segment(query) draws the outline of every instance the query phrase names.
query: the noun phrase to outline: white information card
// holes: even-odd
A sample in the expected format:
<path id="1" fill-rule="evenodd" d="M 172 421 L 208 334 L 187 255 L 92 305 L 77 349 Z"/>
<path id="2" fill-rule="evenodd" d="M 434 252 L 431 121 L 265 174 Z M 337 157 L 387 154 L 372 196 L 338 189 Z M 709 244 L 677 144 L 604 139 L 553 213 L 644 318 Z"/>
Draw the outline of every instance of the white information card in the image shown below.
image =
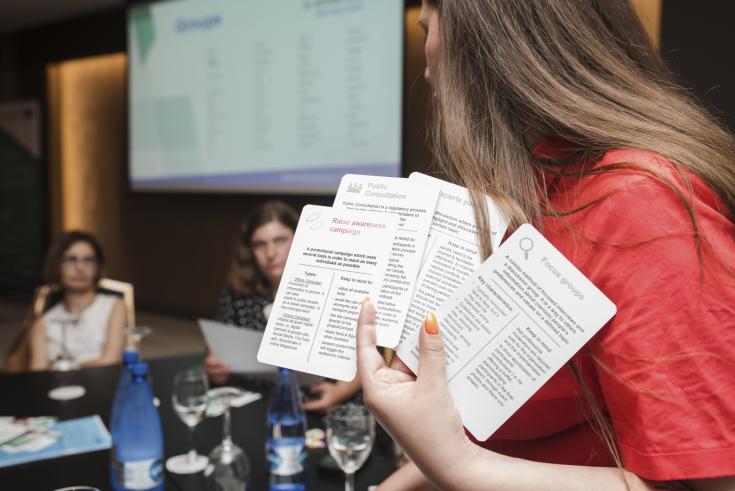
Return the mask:
<path id="1" fill-rule="evenodd" d="M 398 215 L 367 212 L 308 205 L 303 209 L 276 297 L 257 356 L 260 362 L 346 381 L 354 379 L 356 371 L 355 336 L 356 323 L 363 300 L 367 296 L 375 298 L 381 287 L 398 221 Z"/>
<path id="2" fill-rule="evenodd" d="M 398 344 L 408 311 L 414 289 L 415 281 L 420 267 L 439 194 L 439 188 L 433 181 L 421 186 L 415 184 L 404 178 L 385 177 L 347 174 L 343 177 L 333 207 L 396 214 L 399 218 L 398 230 L 393 240 L 387 268 L 382 288 L 375 300 L 377 309 L 376 329 L 378 346 L 393 348 Z"/>
<path id="3" fill-rule="evenodd" d="M 616 313 L 616 306 L 600 291 L 533 227 L 526 224 L 513 233 L 468 279 L 437 312 L 445 346 L 447 375 L 450 389 L 465 426 L 479 440 L 486 440 Z M 412 360 L 419 354 L 415 345 L 411 353 Z"/>
<path id="4" fill-rule="evenodd" d="M 469 193 L 466 188 L 418 173 L 412 173 L 409 179 L 414 186 L 427 189 L 438 187 L 441 193 L 433 216 L 427 244 L 411 302 L 403 329 L 399 345 L 396 350 L 399 357 L 415 372 L 418 365 L 418 358 L 410 354 L 418 341 L 418 331 L 428 310 L 437 310 L 479 266 L 482 260 L 472 204 Z M 487 198 L 486 203 L 491 229 L 491 243 L 495 251 L 507 230 L 507 222 L 503 213 L 491 199 Z"/>

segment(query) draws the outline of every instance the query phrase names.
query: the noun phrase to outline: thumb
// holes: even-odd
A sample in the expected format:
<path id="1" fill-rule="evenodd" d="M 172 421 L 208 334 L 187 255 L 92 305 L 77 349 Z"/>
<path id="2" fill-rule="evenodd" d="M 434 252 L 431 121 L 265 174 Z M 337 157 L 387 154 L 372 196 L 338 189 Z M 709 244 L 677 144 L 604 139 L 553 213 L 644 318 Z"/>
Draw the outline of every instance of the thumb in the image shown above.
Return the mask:
<path id="1" fill-rule="evenodd" d="M 429 311 L 426 317 L 422 328 L 419 335 L 419 364 L 417 382 L 425 380 L 429 383 L 439 380 L 443 382 L 446 382 L 445 359 L 445 355 L 443 342 L 441 334 L 439 330 L 439 325 L 435 312 Z"/>
<path id="2" fill-rule="evenodd" d="M 376 321 L 376 308 L 369 298 L 366 298 L 363 303 L 361 311 L 357 322 L 356 337 L 356 345 L 357 365 L 358 373 L 363 380 L 368 379 L 368 375 L 373 373 L 381 368 L 385 367 L 385 363 L 382 357 L 377 350 L 375 325 Z"/>

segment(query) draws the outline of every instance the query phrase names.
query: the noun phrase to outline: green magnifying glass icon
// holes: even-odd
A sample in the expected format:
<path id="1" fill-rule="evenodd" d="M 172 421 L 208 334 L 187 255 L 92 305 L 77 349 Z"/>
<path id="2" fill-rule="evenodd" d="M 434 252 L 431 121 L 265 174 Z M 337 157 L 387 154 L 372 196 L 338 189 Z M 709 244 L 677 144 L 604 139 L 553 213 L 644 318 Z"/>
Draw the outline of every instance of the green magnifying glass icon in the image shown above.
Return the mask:
<path id="1" fill-rule="evenodd" d="M 526 260 L 528 260 L 528 254 L 533 248 L 534 244 L 532 239 L 528 237 L 523 237 L 519 242 L 519 246 L 522 251 L 524 251 L 524 255 Z"/>

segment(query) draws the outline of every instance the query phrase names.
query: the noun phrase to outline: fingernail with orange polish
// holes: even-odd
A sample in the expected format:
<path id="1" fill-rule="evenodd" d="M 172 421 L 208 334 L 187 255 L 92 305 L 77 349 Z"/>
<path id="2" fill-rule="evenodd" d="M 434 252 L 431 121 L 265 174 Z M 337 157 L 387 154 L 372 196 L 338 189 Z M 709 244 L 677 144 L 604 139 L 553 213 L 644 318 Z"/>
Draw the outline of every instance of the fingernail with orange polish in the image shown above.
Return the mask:
<path id="1" fill-rule="evenodd" d="M 427 333 L 431 335 L 436 335 L 439 331 L 439 327 L 437 318 L 433 311 L 428 311 L 424 323 L 424 328 Z"/>

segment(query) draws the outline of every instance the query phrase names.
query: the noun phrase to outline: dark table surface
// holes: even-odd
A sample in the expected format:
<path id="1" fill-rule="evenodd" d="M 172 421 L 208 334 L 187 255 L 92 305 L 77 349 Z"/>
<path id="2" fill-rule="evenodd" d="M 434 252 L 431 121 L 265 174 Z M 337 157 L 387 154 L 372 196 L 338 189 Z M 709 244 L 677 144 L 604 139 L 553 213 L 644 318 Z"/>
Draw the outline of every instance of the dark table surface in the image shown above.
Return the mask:
<path id="1" fill-rule="evenodd" d="M 120 369 L 118 365 L 65 372 L 41 372 L 11 375 L 0 375 L 0 416 L 56 416 L 62 420 L 98 414 L 108 426 L 112 400 Z M 94 486 L 102 490 L 111 489 L 109 482 L 109 451 L 105 450 L 24 464 L 0 469 L 0 490 L 17 490 L 50 491 L 67 486 L 82 485 Z M 270 383 L 244 378 L 229 380 L 227 385 L 237 385 L 263 393 L 263 399 L 232 410 L 232 435 L 234 442 L 245 451 L 251 463 L 251 490 L 267 490 L 267 471 L 265 459 L 266 417 L 269 395 Z M 203 354 L 159 359 L 149 361 L 153 392 L 161 401 L 159 409 L 164 436 L 165 458 L 186 452 L 188 448 L 187 429 L 174 412 L 171 403 L 171 389 L 174 376 L 180 370 L 202 364 Z M 356 475 L 356 489 L 360 491 L 385 479 L 394 469 L 391 440 L 378 428 L 376 441 L 370 458 Z M 307 486 L 310 491 L 344 490 L 344 478 L 341 471 L 333 469 L 326 449 L 308 451 Z M 197 451 L 201 454 L 207 455 L 221 440 L 222 417 L 207 418 L 197 427 L 194 439 Z M 196 490 L 205 488 L 202 475 L 180 476 L 165 472 L 165 490 Z M 85 387 L 87 392 L 82 398 L 70 401 L 53 401 L 46 396 L 50 389 L 70 383 L 79 384 Z M 322 417 L 308 415 L 308 427 L 323 427 Z"/>

